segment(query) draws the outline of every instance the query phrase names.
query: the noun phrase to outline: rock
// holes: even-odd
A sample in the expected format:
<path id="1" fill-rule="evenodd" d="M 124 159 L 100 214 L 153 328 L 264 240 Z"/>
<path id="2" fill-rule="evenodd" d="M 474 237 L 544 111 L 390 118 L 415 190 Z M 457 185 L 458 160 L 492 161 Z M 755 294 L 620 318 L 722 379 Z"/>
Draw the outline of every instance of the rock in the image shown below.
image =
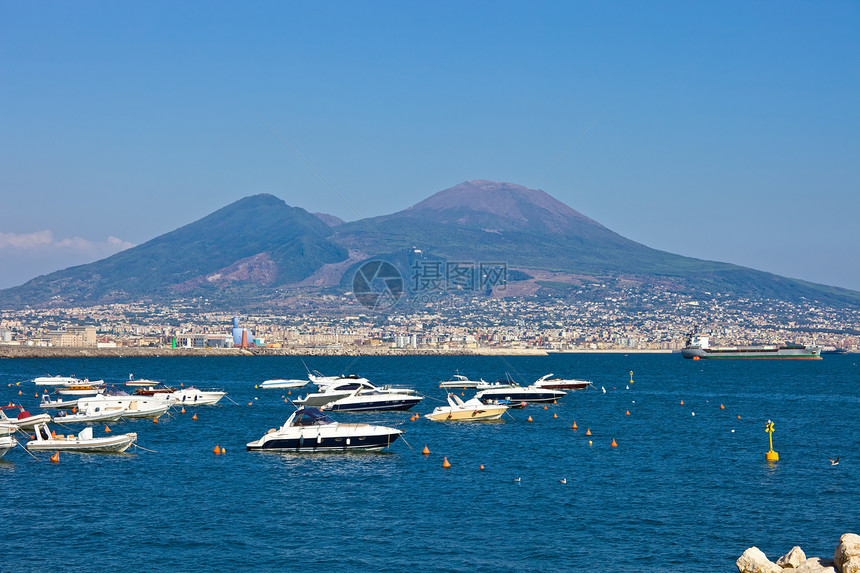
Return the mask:
<path id="1" fill-rule="evenodd" d="M 845 533 L 840 537 L 840 541 L 834 553 L 834 563 L 836 571 L 842 573 L 860 573 L 860 536 L 853 533 Z"/>
<path id="2" fill-rule="evenodd" d="M 740 556 L 736 562 L 739 573 L 782 573 L 782 568 L 767 559 L 766 555 L 756 547 L 750 547 Z"/>
<path id="3" fill-rule="evenodd" d="M 815 558 L 809 558 L 796 569 L 792 573 L 835 573 L 832 560 Z"/>
<path id="4" fill-rule="evenodd" d="M 799 568 L 807 559 L 805 554 L 799 546 L 794 546 L 787 554 L 779 558 L 776 563 L 780 568 Z"/>

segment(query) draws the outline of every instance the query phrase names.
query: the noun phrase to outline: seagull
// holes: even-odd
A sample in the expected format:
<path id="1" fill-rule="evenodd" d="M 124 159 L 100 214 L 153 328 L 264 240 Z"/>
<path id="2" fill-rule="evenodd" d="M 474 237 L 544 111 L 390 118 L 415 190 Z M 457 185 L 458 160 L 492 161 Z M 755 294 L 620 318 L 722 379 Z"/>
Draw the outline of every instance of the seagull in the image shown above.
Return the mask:
<path id="1" fill-rule="evenodd" d="M 832 458 L 828 458 L 831 464 L 831 466 L 835 466 L 838 465 L 840 458 L 838 455 L 835 459 L 835 460 Z"/>
<path id="2" fill-rule="evenodd" d="M 521 480 L 521 478 L 519 477 L 517 477 L 512 480 L 515 482 L 520 482 Z"/>
<path id="3" fill-rule="evenodd" d="M 606 391 L 605 387 L 602 386 L 601 388 L 603 393 L 604 393 L 605 395 Z"/>
<path id="4" fill-rule="evenodd" d="M 566 478 L 561 478 L 563 479 L 559 480 L 559 483 L 564 484 L 568 483 L 567 482 Z"/>

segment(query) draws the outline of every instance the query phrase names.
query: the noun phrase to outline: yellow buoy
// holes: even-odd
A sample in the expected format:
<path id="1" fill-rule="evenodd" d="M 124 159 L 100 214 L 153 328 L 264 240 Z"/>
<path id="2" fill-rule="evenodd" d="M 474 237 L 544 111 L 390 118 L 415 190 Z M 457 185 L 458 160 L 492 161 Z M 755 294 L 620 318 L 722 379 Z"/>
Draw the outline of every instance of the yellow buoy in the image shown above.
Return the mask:
<path id="1" fill-rule="evenodd" d="M 590 446 L 594 444 L 593 443 L 590 439 L 588 442 L 588 443 Z"/>
<path id="2" fill-rule="evenodd" d="M 221 449 L 219 444 L 216 444 L 215 448 L 213 449 L 213 453 L 216 455 L 220 455 L 221 453 Z"/>
<path id="3" fill-rule="evenodd" d="M 53 455 L 51 456 L 50 461 L 54 463 L 58 463 L 59 461 L 59 453 L 58 451 Z"/>
<path id="4" fill-rule="evenodd" d="M 572 425 L 572 428 L 573 430 L 577 430 L 578 428 L 576 422 L 574 421 Z"/>
<path id="5" fill-rule="evenodd" d="M 110 429 L 106 424 L 105 429 L 105 433 L 110 433 L 111 431 Z"/>
<path id="6" fill-rule="evenodd" d="M 531 416 L 529 415 L 527 419 L 528 422 L 533 422 L 533 420 Z"/>
<path id="7" fill-rule="evenodd" d="M 422 453 L 424 456 L 429 455 L 430 452 L 428 447 L 425 445 L 423 450 Z"/>
<path id="8" fill-rule="evenodd" d="M 633 376 L 633 372 L 631 369 L 630 374 L 630 382 L 631 384 L 634 383 Z"/>
<path id="9" fill-rule="evenodd" d="M 197 413 L 193 414 L 192 419 L 193 420 L 197 420 L 197 415 L 195 414 Z"/>
<path id="10" fill-rule="evenodd" d="M 614 438 L 613 438 L 611 443 L 611 447 L 618 447 L 618 445 Z"/>
<path id="11" fill-rule="evenodd" d="M 226 453 L 226 449 L 222 447 L 221 450 L 221 454 L 225 454 Z"/>
<path id="12" fill-rule="evenodd" d="M 443 462 L 443 468 L 450 468 L 451 466 L 452 465 L 448 462 L 447 457 L 444 457 Z"/>
<path id="13" fill-rule="evenodd" d="M 255 389 L 258 389 L 260 387 L 257 385 L 255 385 Z"/>
<path id="14" fill-rule="evenodd" d="M 770 450 L 766 453 L 766 459 L 769 461 L 778 461 L 779 458 L 778 453 L 773 450 L 772 434 L 774 430 L 774 425 L 772 421 L 768 420 L 766 427 L 766 431 L 769 435 Z"/>

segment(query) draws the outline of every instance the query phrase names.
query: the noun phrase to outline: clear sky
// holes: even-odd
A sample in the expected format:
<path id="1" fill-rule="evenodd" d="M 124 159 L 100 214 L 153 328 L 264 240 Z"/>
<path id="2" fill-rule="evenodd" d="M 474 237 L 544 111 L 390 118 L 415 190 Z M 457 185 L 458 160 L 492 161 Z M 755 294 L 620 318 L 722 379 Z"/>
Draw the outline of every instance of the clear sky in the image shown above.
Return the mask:
<path id="1" fill-rule="evenodd" d="M 860 2 L 317 2 L 0 2 L 0 287 L 8 287 L 45 272 L 96 259 L 181 226 L 242 197 L 267 191 L 297 206 L 351 220 L 359 217 L 260 119 L 265 118 L 363 217 L 393 212 L 467 179 L 491 179 L 540 188 L 617 232 L 655 248 L 860 290 L 857 220 L 860 215 Z"/>

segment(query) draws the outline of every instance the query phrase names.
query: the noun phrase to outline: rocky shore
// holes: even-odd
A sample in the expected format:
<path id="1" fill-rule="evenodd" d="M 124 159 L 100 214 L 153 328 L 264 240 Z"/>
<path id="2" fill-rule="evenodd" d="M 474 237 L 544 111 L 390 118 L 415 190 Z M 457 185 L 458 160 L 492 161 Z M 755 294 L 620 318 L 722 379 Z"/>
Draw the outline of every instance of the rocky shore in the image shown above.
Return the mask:
<path id="1" fill-rule="evenodd" d="M 0 346 L 0 358 L 66 358 L 141 357 L 183 357 L 240 356 L 495 356 L 548 356 L 547 351 L 536 349 L 491 349 L 487 348 L 465 349 L 428 349 L 360 347 L 326 348 L 253 348 L 248 349 L 234 348 L 174 348 L 140 347 L 91 348 L 8 346 Z"/>
<path id="2" fill-rule="evenodd" d="M 769 560 L 765 554 L 756 547 L 749 547 L 736 562 L 739 573 L 860 573 L 860 536 L 853 533 L 845 533 L 840 538 L 832 559 L 816 558 L 807 558 L 802 549 L 798 546 L 793 547 L 789 552 L 778 559 L 775 563 Z"/>

